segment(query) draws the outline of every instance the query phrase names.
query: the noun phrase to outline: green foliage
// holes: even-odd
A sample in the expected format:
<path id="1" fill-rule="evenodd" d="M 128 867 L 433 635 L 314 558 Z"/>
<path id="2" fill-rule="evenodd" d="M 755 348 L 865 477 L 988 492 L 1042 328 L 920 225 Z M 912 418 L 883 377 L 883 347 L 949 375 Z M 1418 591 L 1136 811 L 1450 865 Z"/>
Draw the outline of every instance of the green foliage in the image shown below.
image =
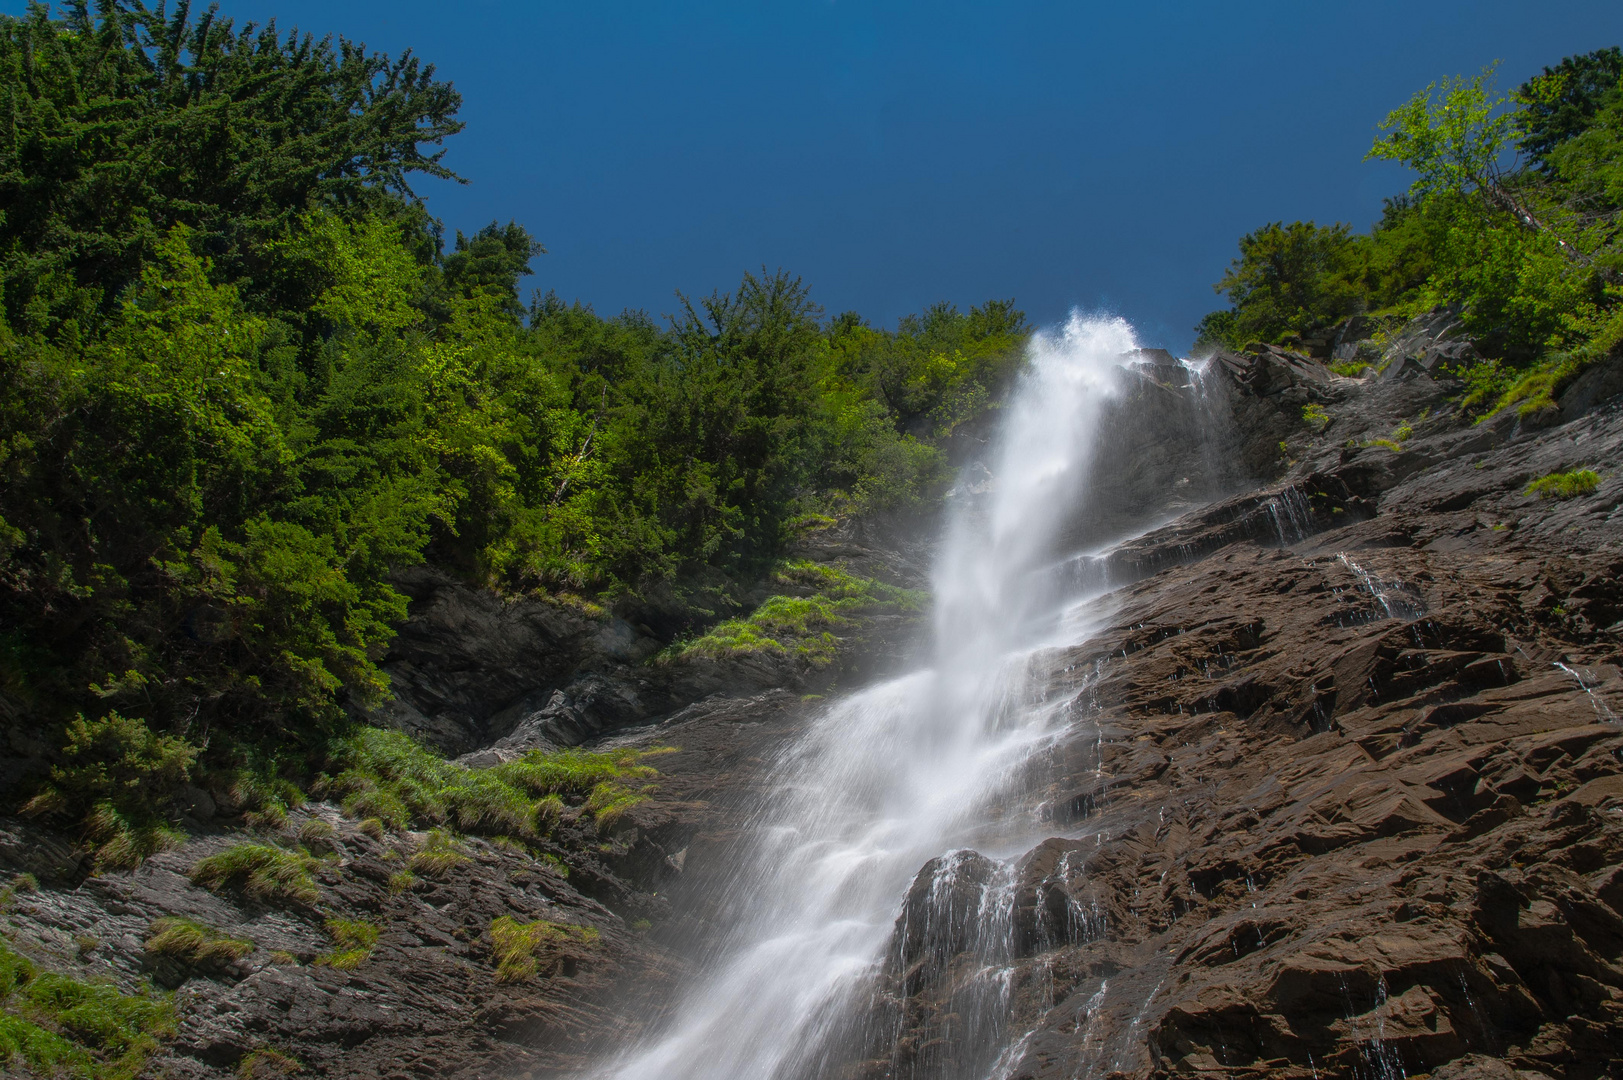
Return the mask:
<path id="1" fill-rule="evenodd" d="M 1353 243 L 1347 226 L 1320 227 L 1308 221 L 1270 224 L 1240 239 L 1240 254 L 1213 288 L 1227 295 L 1233 306 L 1229 317 L 1215 315 L 1202 322 L 1199 331 L 1217 343 L 1237 349 L 1252 341 L 1277 342 L 1322 328 L 1359 309 L 1361 296 L 1348 277 L 1353 265 Z"/>
<path id="2" fill-rule="evenodd" d="M 0 20 L 0 161 L 0 290 L 7 319 L 23 332 L 89 330 L 98 314 L 115 312 L 122 292 L 175 225 L 187 225 L 234 279 L 260 270 L 261 244 L 280 235 L 292 217 L 318 205 L 352 212 L 400 202 L 410 173 L 449 177 L 437 154 L 421 152 L 462 128 L 454 116 L 461 98 L 409 53 L 394 61 L 341 38 L 335 43 L 247 24 L 240 29 L 211 11 L 193 23 L 185 3 L 169 14 L 134 0 L 98 4 L 99 20 L 90 19 L 83 4 L 67 5 L 63 21 L 51 20 L 46 4 L 31 5 L 26 16 Z"/>
<path id="3" fill-rule="evenodd" d="M 203 858 L 192 868 L 191 879 L 193 883 L 215 891 L 230 886 L 241 888 L 246 895 L 266 903 L 309 907 L 319 901 L 319 892 L 311 873 L 319 864 L 317 860 L 302 852 L 290 851 L 264 844 L 241 843 L 214 855 Z"/>
<path id="4" fill-rule="evenodd" d="M 1518 124 L 1520 131 L 1519 146 L 1536 167 L 1549 169 L 1551 152 L 1563 143 L 1587 130 L 1604 104 L 1613 97 L 1623 77 L 1623 49 L 1613 46 L 1586 54 L 1567 57 L 1554 67 L 1545 66 L 1542 74 L 1526 81 L 1514 92 L 1513 98 L 1521 106 Z"/>
<path id="5" fill-rule="evenodd" d="M 548 950 L 572 945 L 585 946 L 597 943 L 600 935 L 597 929 L 541 920 L 529 923 L 521 923 L 508 916 L 500 916 L 491 923 L 492 955 L 496 963 L 496 981 L 500 983 L 522 982 L 534 977 L 538 969 L 540 956 Z"/>
<path id="6" fill-rule="evenodd" d="M 1306 225 L 1269 226 L 1243 239 L 1240 256 L 1218 287 L 1228 292 L 1234 308 L 1207 316 L 1200 328 L 1204 340 L 1237 348 L 1253 340 L 1288 342 L 1293 334 L 1326 328 L 1351 312 L 1374 312 L 1401 319 L 1444 304 L 1455 312 L 1487 361 L 1455 373 L 1464 380 L 1463 406 L 1481 414 L 1515 405 L 1525 416 L 1553 411 L 1556 394 L 1587 366 L 1623 345 L 1623 156 L 1623 53 L 1610 49 L 1567 59 L 1504 98 L 1494 96 L 1490 71 L 1430 85 L 1388 115 L 1368 157 L 1401 162 L 1414 171 L 1408 193 L 1388 201 L 1381 221 L 1365 236 Z M 1517 167 L 1516 150 L 1528 157 L 1528 167 Z"/>
<path id="7" fill-rule="evenodd" d="M 334 943 L 334 948 L 317 956 L 314 963 L 340 970 L 352 970 L 368 959 L 375 948 L 382 929 L 373 922 L 335 917 L 327 919 L 325 925 Z"/>
<path id="8" fill-rule="evenodd" d="M 1400 162 L 1417 173 L 1410 192 L 1421 201 L 1435 195 L 1467 192 L 1491 186 L 1496 182 L 1500 159 L 1513 140 L 1516 130 L 1514 116 L 1503 108 L 1505 102 L 1492 96 L 1491 68 L 1472 78 L 1458 77 L 1429 85 L 1389 114 L 1379 126 L 1387 134 L 1375 142 L 1367 157 Z"/>
<path id="9" fill-rule="evenodd" d="M 625 748 L 603 752 L 570 749 L 551 754 L 535 751 L 487 769 L 470 769 L 435 755 L 403 733 L 375 728 L 362 728 L 333 743 L 329 765 L 336 773 L 321 783 L 322 792 L 341 799 L 346 811 L 354 816 L 369 815 L 397 830 L 416 825 L 446 826 L 476 834 L 538 838 L 562 815 L 567 797 L 597 817 L 610 810 L 614 799 L 604 802 L 599 792 L 629 793 L 643 788 L 657 773 L 645 760 L 670 750 L 662 747 L 640 750 Z M 410 866 L 413 870 L 439 874 L 467 856 L 444 829 L 433 831 Z"/>
<path id="10" fill-rule="evenodd" d="M 1310 404 L 1303 407 L 1302 416 L 1303 421 L 1314 433 L 1321 433 L 1330 423 L 1333 417 L 1319 404 Z"/>
<path id="11" fill-rule="evenodd" d="M 703 630 L 770 571 L 808 516 L 921 511 L 947 488 L 951 461 L 982 438 L 1019 370 L 1029 327 L 1011 301 L 934 306 L 886 331 L 847 314 L 826 322 L 802 281 L 783 272 L 744 275 L 737 289 L 683 302 L 668 327 L 634 311 L 609 319 L 549 296 L 521 307 L 518 287 L 542 248 L 519 223 L 493 224 L 442 249 L 440 229 L 408 189 L 410 175 L 448 176 L 436 148 L 457 129 L 458 95 L 409 53 L 394 61 L 343 40 L 322 41 L 128 0 L 107 0 L 93 18 L 78 4 L 56 20 L 42 4 L 0 27 L 0 434 L 0 689 L 6 707 L 64 750 L 32 809 L 84 825 L 104 867 L 128 866 L 176 841 L 180 789 L 193 782 L 220 792 L 257 827 L 280 829 L 351 716 L 389 693 L 380 662 L 408 608 L 396 574 L 424 560 L 474 583 L 551 598 L 590 615 L 628 593 L 668 597 L 654 621 L 667 640 Z M 458 775 L 425 801 L 405 780 L 344 786 L 353 812 L 395 828 L 415 816 L 464 829 L 533 835 L 561 806 L 496 776 Z M 832 634 L 825 610 L 785 618 Z"/>
<path id="12" fill-rule="evenodd" d="M 173 1034 L 176 1026 L 173 1007 L 167 998 L 144 994 L 124 994 L 108 983 L 82 981 L 51 972 L 40 972 L 26 959 L 0 943 L 0 1066 L 19 1059 L 37 1075 L 65 1074 L 90 1080 L 129 1080 L 138 1074 L 163 1037 Z"/>
<path id="13" fill-rule="evenodd" d="M 1585 469 L 1559 473 L 1552 473 L 1532 481 L 1526 490 L 1530 494 L 1535 494 L 1544 499 L 1554 498 L 1563 500 L 1587 495 L 1593 493 L 1600 483 L 1600 475 L 1592 470 Z"/>
<path id="14" fill-rule="evenodd" d="M 204 966 L 228 963 L 250 955 L 256 947 L 251 940 L 231 938 L 204 924 L 181 917 L 165 917 L 155 920 L 150 926 L 145 946 L 146 952 L 173 957 L 191 966 Z"/>
<path id="15" fill-rule="evenodd" d="M 423 874 L 432 877 L 440 877 L 455 866 L 468 862 L 470 858 L 465 848 L 445 829 L 434 829 L 429 831 L 422 845 L 412 856 L 409 862 L 409 872 Z"/>
<path id="16" fill-rule="evenodd" d="M 882 612 L 913 614 L 923 608 L 924 594 L 851 575 L 833 566 L 805 561 L 785 563 L 773 576 L 773 584 L 794 588 L 800 595 L 779 595 L 768 598 L 746 617 L 726 621 L 681 648 L 679 655 L 716 657 L 758 651 L 798 655 L 817 665 L 831 663 L 840 642 L 836 632 L 854 627 L 860 616 Z"/>

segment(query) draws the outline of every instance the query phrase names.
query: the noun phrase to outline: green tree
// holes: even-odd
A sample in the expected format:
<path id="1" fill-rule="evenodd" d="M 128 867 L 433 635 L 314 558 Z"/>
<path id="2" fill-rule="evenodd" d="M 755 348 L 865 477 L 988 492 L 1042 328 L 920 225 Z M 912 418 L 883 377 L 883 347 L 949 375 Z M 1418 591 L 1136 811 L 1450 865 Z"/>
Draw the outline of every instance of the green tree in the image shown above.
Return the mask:
<path id="1" fill-rule="evenodd" d="M 1226 294 L 1232 305 L 1232 315 L 1207 316 L 1198 332 L 1237 347 L 1253 341 L 1275 342 L 1321 329 L 1360 309 L 1364 295 L 1352 278 L 1356 265 L 1354 241 L 1347 225 L 1323 226 L 1300 221 L 1289 224 L 1271 223 L 1241 238 L 1239 254 L 1213 289 Z"/>
<path id="2" fill-rule="evenodd" d="M 83 0 L 76 0 L 59 22 L 37 1 L 22 18 L 0 17 L 0 200 L 0 280 L 7 319 L 22 332 L 64 332 L 116 311 L 120 296 L 177 223 L 193 229 L 193 241 L 226 280 L 253 278 L 260 269 L 256 251 L 309 209 L 327 207 L 349 214 L 403 205 L 412 173 L 451 178 L 439 151 L 424 153 L 458 130 L 459 95 L 409 53 L 393 60 L 350 41 L 279 35 L 274 24 L 240 28 L 210 11 L 193 21 L 188 3 L 150 9 L 142 0 L 107 0 L 92 19 Z"/>
<path id="3" fill-rule="evenodd" d="M 1549 172 L 1552 166 L 1550 155 L 1557 147 L 1587 130 L 1609 99 L 1615 98 L 1623 78 L 1623 49 L 1615 46 L 1566 58 L 1553 68 L 1546 66 L 1542 73 L 1521 84 L 1512 96 L 1520 106 L 1518 120 L 1520 147 L 1535 168 Z"/>

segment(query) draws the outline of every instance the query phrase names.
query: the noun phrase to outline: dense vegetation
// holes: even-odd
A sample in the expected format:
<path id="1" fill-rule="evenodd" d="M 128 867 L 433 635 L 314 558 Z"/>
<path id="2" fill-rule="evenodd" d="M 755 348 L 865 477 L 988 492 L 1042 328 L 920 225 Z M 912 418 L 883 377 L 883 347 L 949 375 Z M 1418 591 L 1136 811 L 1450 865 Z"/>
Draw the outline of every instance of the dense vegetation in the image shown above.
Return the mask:
<path id="1" fill-rule="evenodd" d="M 681 303 L 666 324 L 635 311 L 608 318 L 549 294 L 524 302 L 520 286 L 542 248 L 520 224 L 496 224 L 447 242 L 410 187 L 414 177 L 453 178 L 440 156 L 457 130 L 458 93 L 416 58 L 371 55 L 361 46 L 122 0 L 0 19 L 0 519 L 0 715 L 55 762 L 49 778 L 36 778 L 28 811 L 85 823 L 107 862 L 128 864 L 168 843 L 166 808 L 189 784 L 235 791 L 244 805 L 270 815 L 345 745 L 355 712 L 388 692 L 378 661 L 407 610 L 393 575 L 423 561 L 498 590 L 611 602 L 658 597 L 657 627 L 674 638 L 738 613 L 733 597 L 769 573 L 796 527 L 828 515 L 922 509 L 941 491 L 955 441 L 973 432 L 1009 385 L 1028 328 L 1011 302 L 935 307 L 886 331 L 849 314 L 825 320 L 801 281 L 784 273 L 745 274 L 737 289 Z"/>
<path id="2" fill-rule="evenodd" d="M 1456 311 L 1488 360 L 1467 373 L 1469 407 L 1485 410 L 1518 402 L 1528 412 L 1550 407 L 1553 394 L 1587 364 L 1616 350 L 1623 336 L 1623 52 L 1615 47 L 1569 58 L 1524 83 L 1506 98 L 1494 97 L 1490 73 L 1431 85 L 1387 116 L 1369 157 L 1403 162 L 1417 177 L 1409 191 L 1387 202 L 1384 216 L 1367 234 L 1306 222 L 1268 224 L 1241 239 L 1239 255 L 1216 286 L 1232 306 L 1208 315 L 1197 329 L 1204 343 L 1241 349 L 1251 342 L 1289 343 L 1321 335 L 1350 314 L 1388 316 L 1395 322 L 1442 304 Z"/>

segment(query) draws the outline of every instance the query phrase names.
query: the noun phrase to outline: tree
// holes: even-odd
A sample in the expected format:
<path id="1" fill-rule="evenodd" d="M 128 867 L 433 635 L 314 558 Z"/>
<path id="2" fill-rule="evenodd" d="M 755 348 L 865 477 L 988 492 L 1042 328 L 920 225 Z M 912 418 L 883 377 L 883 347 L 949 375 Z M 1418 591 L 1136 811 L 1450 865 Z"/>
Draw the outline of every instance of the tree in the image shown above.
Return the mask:
<path id="1" fill-rule="evenodd" d="M 82 328 L 116 311 L 119 298 L 176 223 L 190 227 L 198 252 L 210 256 L 218 274 L 254 295 L 258 249 L 311 209 L 324 206 L 350 216 L 411 203 L 410 173 L 455 179 L 438 152 L 423 152 L 461 129 L 458 94 L 408 52 L 394 60 L 349 41 L 279 34 L 274 24 L 236 28 L 211 7 L 195 22 L 184 0 L 169 14 L 140 0 L 104 0 L 95 19 L 80 0 L 58 22 L 36 1 L 22 18 L 0 18 L 0 244 L 0 277 L 5 313 L 15 328 L 28 332 Z"/>
<path id="2" fill-rule="evenodd" d="M 1349 276 L 1354 245 L 1347 224 L 1324 227 L 1299 220 L 1288 225 L 1273 222 L 1241 238 L 1239 254 L 1213 289 L 1227 294 L 1233 309 L 1232 319 L 1219 314 L 1207 317 L 1198 329 L 1204 337 L 1237 346 L 1253 341 L 1277 342 L 1292 334 L 1305 334 L 1329 325 L 1358 310 L 1363 294 Z"/>
<path id="3" fill-rule="evenodd" d="M 1518 120 L 1520 131 L 1519 145 L 1533 167 L 1543 171 L 1552 170 L 1551 151 L 1588 129 L 1607 100 L 1617 95 L 1623 78 L 1623 49 L 1614 46 L 1585 54 L 1566 57 L 1555 68 L 1545 67 L 1542 74 L 1524 82 L 1511 96 L 1522 107 Z"/>

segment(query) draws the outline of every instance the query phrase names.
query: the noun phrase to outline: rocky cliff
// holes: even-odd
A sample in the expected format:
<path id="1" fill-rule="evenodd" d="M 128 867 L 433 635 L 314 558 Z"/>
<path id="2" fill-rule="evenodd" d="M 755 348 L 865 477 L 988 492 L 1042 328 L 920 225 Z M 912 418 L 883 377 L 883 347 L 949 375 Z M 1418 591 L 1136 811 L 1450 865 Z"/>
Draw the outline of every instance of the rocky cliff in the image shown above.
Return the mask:
<path id="1" fill-rule="evenodd" d="M 1003 1076 L 1597 1077 L 1615 1075 L 1623 1033 L 1623 724 L 1623 364 L 1596 367 L 1561 397 L 1559 411 L 1468 420 L 1446 369 L 1469 349 L 1442 318 L 1420 320 L 1381 351 L 1349 330 L 1327 348 L 1386 362 L 1363 378 L 1340 378 L 1315 359 L 1275 349 L 1214 357 L 1202 375 L 1153 353 L 1138 357 L 1140 391 L 1182 410 L 1195 394 L 1216 394 L 1230 423 L 1174 441 L 1124 430 L 1099 468 L 1121 492 L 1119 520 L 1074 523 L 1079 546 L 1156 515 L 1167 523 L 1069 569 L 1114 585 L 1105 630 L 1044 657 L 1045 679 L 1088 721 L 1052 753 L 1030 798 L 1054 836 L 1016 860 L 1006 919 L 1014 960 Z M 130 872 L 95 875 L 68 839 L 15 820 L 0 821 L 0 867 L 19 878 L 2 916 L 11 948 L 42 970 L 173 989 L 177 1023 L 146 1067 L 153 1076 L 568 1076 L 656 1019 L 726 916 L 715 900 L 768 760 L 818 709 L 816 696 L 903 663 L 916 629 L 904 618 L 854 626 L 833 665 L 773 651 L 672 659 L 651 612 L 497 598 L 427 572 L 409 580 L 413 613 L 386 665 L 398 694 L 381 718 L 481 767 L 534 747 L 662 745 L 657 792 L 609 826 L 567 813 L 546 842 L 528 847 L 465 837 L 455 859 L 425 859 L 432 837 L 364 828 L 332 803 L 312 802 L 258 840 L 311 848 L 315 894 L 294 901 L 193 884 L 196 863 L 244 839 L 224 807 L 193 822 L 189 841 Z M 952 911 L 975 912 L 993 874 L 969 855 L 924 867 L 872 992 L 876 1035 L 834 1071 L 845 1077 L 931 1076 L 973 1052 L 953 1004 L 978 946 L 962 915 L 926 942 L 908 913 L 927 896 L 964 894 Z M 922 582 L 929 551 L 869 526 L 848 523 L 809 534 L 798 556 L 911 588 Z M 248 947 L 181 958 L 151 947 L 156 922 L 181 916 Z M 1589 467 L 1599 485 L 1564 499 L 1528 493 L 1533 480 Z M 526 942 L 527 969 L 510 967 L 501 920 L 547 929 Z M 364 920 L 379 931 L 358 959 L 341 920 Z M 1234 493 L 1213 503 L 1195 495 L 1216 485 Z"/>

